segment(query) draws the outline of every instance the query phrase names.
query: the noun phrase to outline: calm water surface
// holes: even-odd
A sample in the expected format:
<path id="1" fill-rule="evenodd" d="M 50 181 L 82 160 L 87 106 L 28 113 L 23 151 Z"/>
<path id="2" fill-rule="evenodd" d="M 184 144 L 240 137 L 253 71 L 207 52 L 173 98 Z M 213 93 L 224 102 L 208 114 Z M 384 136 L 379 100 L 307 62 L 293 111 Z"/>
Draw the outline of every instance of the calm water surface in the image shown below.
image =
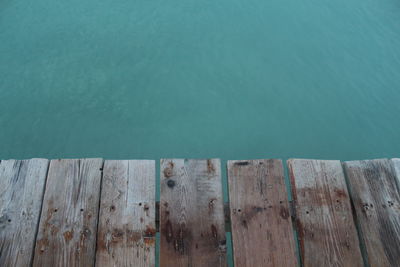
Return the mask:
<path id="1" fill-rule="evenodd" d="M 357 159 L 400 156 L 400 2 L 396 0 L 171 0 L 69 0 L 0 0 L 0 158 L 65 157 L 144 158 L 176 157 L 238 159 L 280 157 L 296 157 L 342 159 Z"/>
<path id="2" fill-rule="evenodd" d="M 0 0 L 0 158 L 59 157 L 149 158 L 174 157 L 219 157 L 223 159 L 309 157 L 314 158 L 357 159 L 400 156 L 400 2 L 396 0 L 245 0 L 170 0 L 71 1 L 49 0 Z"/>

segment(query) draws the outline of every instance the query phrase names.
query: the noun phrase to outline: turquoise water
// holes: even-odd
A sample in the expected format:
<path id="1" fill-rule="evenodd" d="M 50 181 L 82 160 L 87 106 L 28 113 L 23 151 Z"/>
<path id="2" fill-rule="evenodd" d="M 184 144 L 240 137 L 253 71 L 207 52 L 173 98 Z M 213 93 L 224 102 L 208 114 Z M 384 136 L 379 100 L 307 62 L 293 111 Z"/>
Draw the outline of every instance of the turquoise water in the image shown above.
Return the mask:
<path id="1" fill-rule="evenodd" d="M 43 0 L 0 0 L 0 158 L 59 157 L 149 158 L 174 157 L 219 157 L 223 159 L 278 157 L 301 157 L 343 159 L 357 159 L 400 156 L 400 2 L 396 0 L 274 0 L 270 1 L 252 0 L 179 0 L 65 1 Z"/>
<path id="2" fill-rule="evenodd" d="M 143 158 L 182 157 L 196 158 L 217 157 L 224 159 L 279 158 L 297 157 L 339 159 L 358 159 L 400 156 L 400 2 L 396 0 L 241 0 L 119 0 L 67 0 L 0 0 L 0 158 L 65 157 Z"/>

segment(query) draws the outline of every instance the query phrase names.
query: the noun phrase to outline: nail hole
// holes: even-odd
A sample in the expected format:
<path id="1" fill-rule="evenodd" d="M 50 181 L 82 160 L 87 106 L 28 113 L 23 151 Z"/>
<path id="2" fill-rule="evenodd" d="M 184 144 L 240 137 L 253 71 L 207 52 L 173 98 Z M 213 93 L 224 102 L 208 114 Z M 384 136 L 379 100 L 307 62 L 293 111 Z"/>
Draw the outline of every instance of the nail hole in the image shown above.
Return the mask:
<path id="1" fill-rule="evenodd" d="M 167 186 L 171 188 L 173 188 L 175 185 L 175 181 L 173 180 L 168 180 L 167 182 Z"/>

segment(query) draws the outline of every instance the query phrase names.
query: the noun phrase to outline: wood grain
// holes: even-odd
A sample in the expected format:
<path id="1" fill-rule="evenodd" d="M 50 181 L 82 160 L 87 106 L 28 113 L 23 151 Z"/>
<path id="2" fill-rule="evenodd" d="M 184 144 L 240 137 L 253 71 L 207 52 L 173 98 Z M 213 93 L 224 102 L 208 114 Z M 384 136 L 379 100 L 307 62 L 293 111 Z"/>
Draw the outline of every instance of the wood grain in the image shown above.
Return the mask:
<path id="1" fill-rule="evenodd" d="M 0 166 L 0 266 L 29 266 L 32 260 L 36 234 L 39 221 L 41 207 L 48 166 L 48 160 L 44 159 L 32 159 L 30 160 L 11 160 L 1 161 Z"/>
<path id="2" fill-rule="evenodd" d="M 345 162 L 344 166 L 348 179 L 351 193 L 357 217 L 357 222 L 361 231 L 361 238 L 366 249 L 368 261 L 371 266 L 399 266 L 400 262 L 400 201 L 399 192 L 394 171 L 389 160 L 385 159 L 377 160 L 355 161 Z"/>
<path id="3" fill-rule="evenodd" d="M 224 219 L 220 165 L 220 161 L 216 159 L 200 160 L 164 159 L 161 163 L 160 230 L 161 239 L 160 250 L 160 267 L 171 266 L 175 267 L 184 266 L 226 266 L 226 239 L 224 225 Z"/>
<path id="4" fill-rule="evenodd" d="M 99 201 L 101 177 L 101 171 L 103 164 L 103 159 L 91 159 L 73 160 L 67 159 L 65 160 L 52 160 L 50 164 L 43 204 L 39 228 L 35 251 L 34 266 L 86 266 L 94 266 Z"/>
<path id="5" fill-rule="evenodd" d="M 236 266 L 272 266 L 297 266 L 297 261 L 295 247 L 295 242 L 290 214 L 289 213 L 288 197 L 284 180 L 282 161 L 273 159 L 269 160 L 228 161 L 228 173 L 231 219 L 234 256 L 234 261 Z"/>
<path id="6" fill-rule="evenodd" d="M 394 168 L 396 175 L 398 187 L 400 188 L 400 158 L 395 158 L 391 160 L 392 162 L 392 164 Z"/>
<path id="7" fill-rule="evenodd" d="M 350 267 L 359 266 L 363 266 L 363 261 L 359 246 L 358 236 L 353 219 L 350 201 L 343 172 L 340 161 L 312 160 L 293 159 L 288 161 L 289 172 L 291 181 L 296 213 L 296 221 L 300 243 L 301 257 L 304 266 L 346 266 Z"/>
<path id="8" fill-rule="evenodd" d="M 155 266 L 155 162 L 151 160 L 107 160 L 104 165 L 102 187 L 100 210 L 96 260 L 96 266 Z"/>

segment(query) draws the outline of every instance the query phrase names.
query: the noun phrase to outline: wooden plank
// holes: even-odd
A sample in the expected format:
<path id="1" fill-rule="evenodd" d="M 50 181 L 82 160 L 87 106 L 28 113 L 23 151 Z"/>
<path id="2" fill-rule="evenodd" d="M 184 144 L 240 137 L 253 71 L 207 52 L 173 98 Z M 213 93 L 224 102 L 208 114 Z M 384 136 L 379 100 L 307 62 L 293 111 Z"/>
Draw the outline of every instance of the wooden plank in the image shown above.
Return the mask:
<path id="1" fill-rule="evenodd" d="M 165 159 L 161 161 L 160 232 L 161 237 L 160 252 L 160 266 L 226 266 L 226 239 L 224 225 L 223 201 L 220 168 L 220 163 L 219 159 L 199 160 Z"/>
<path id="2" fill-rule="evenodd" d="M 230 209 L 228 201 L 223 204 L 224 211 L 225 225 L 225 232 L 231 232 L 231 226 Z M 159 207 L 160 202 L 158 201 L 156 201 L 155 210 L 156 208 L 155 222 L 156 220 L 156 227 L 157 233 L 159 230 L 159 222 L 160 218 L 159 214 L 160 206 Z"/>
<path id="3" fill-rule="evenodd" d="M 94 264 L 100 189 L 101 177 L 101 172 L 103 164 L 103 159 L 88 159 L 72 160 L 51 160 L 49 169 L 43 203 L 38 235 L 36 243 L 34 262 L 33 266 L 93 266 Z"/>
<path id="4" fill-rule="evenodd" d="M 359 246 L 358 236 L 352 214 L 350 201 L 343 172 L 340 161 L 291 159 L 288 163 L 295 207 L 297 226 L 300 244 L 301 258 L 304 266 L 363 266 L 363 261 Z"/>
<path id="5" fill-rule="evenodd" d="M 152 160 L 107 160 L 104 165 L 101 198 L 97 247 L 96 260 L 96 266 L 155 266 L 155 162 Z"/>
<path id="6" fill-rule="evenodd" d="M 30 160 L 11 160 L 1 161 L 0 166 L 0 266 L 29 266 L 32 260 L 35 241 L 35 237 L 38 225 L 48 166 L 48 160 L 44 159 L 32 159 Z"/>
<path id="7" fill-rule="evenodd" d="M 391 160 L 392 162 L 393 167 L 394 165 L 394 169 L 396 174 L 398 186 L 400 189 L 400 158 L 395 158 Z"/>
<path id="8" fill-rule="evenodd" d="M 294 235 L 289 210 L 288 197 L 285 184 L 283 170 L 282 161 L 273 159 L 265 160 L 228 161 L 228 174 L 233 246 L 234 254 L 234 261 L 236 266 L 297 266 L 297 261 Z"/>
<path id="9" fill-rule="evenodd" d="M 344 163 L 344 167 L 347 175 L 358 224 L 361 231 L 361 238 L 366 249 L 367 258 L 370 266 L 399 266 L 400 262 L 400 203 L 399 190 L 397 185 L 394 171 L 389 160 L 384 159 L 379 160 L 353 161 Z"/>

